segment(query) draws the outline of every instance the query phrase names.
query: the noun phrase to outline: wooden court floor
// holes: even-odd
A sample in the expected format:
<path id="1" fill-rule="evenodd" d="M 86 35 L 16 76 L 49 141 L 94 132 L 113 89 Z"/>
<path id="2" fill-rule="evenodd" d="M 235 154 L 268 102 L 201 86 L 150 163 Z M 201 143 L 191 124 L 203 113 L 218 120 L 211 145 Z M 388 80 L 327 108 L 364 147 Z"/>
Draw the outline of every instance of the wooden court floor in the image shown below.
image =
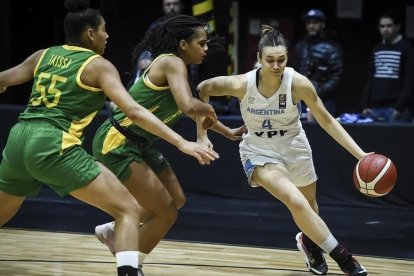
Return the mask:
<path id="1" fill-rule="evenodd" d="M 116 275 L 115 259 L 103 245 L 97 241 L 93 235 L 87 234 L 50 232 L 1 228 L 0 233 L 0 276 L 8 276 L 39 275 L 45 276 L 54 275 L 74 275 L 79 276 L 102 275 Z M 291 250 L 235 246 L 231 245 L 198 243 L 163 240 L 146 259 L 144 270 L 145 276 L 161 276 L 168 275 L 193 276 L 278 275 L 292 276 L 297 275 L 313 275 L 305 269 L 303 258 L 299 252 Z M 357 256 L 360 261 L 368 270 L 370 275 L 390 275 L 403 276 L 414 275 L 414 261 L 362 256 Z M 343 275 L 328 256 L 329 275 Z"/>

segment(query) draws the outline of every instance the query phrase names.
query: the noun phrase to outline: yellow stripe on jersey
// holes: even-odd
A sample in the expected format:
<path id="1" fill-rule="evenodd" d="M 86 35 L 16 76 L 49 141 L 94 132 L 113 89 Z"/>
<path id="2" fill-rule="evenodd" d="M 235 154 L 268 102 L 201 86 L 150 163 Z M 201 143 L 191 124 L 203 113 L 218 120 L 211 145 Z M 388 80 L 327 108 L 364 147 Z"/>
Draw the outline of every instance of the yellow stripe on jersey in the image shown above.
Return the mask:
<path id="1" fill-rule="evenodd" d="M 34 77 L 35 77 L 39 66 L 43 59 L 46 53 L 49 49 L 50 48 L 46 49 L 45 49 L 42 54 L 35 68 L 33 73 Z"/>
<path id="2" fill-rule="evenodd" d="M 169 86 L 165 86 L 161 87 L 157 86 L 151 82 L 147 75 L 147 74 L 154 63 L 159 59 L 165 56 L 172 56 L 175 54 L 169 53 L 165 54 L 161 54 L 154 59 L 144 72 L 144 77 L 143 79 L 146 86 L 156 91 L 165 90 L 169 88 Z"/>
<path id="3" fill-rule="evenodd" d="M 99 55 L 94 55 L 90 57 L 82 64 L 82 65 L 80 68 L 76 77 L 76 80 L 79 86 L 84 89 L 89 90 L 93 92 L 100 92 L 103 90 L 100 88 L 93 87 L 83 84 L 81 80 L 81 75 L 86 66 L 94 59 L 98 57 L 102 57 Z"/>
<path id="4" fill-rule="evenodd" d="M 119 124 L 124 127 L 127 127 L 133 124 L 132 120 L 127 117 L 126 117 L 124 118 L 123 118 L 121 122 Z M 156 110 L 161 106 L 155 106 L 147 109 L 149 110 L 149 111 L 153 113 Z"/>
<path id="5" fill-rule="evenodd" d="M 92 52 L 93 52 L 92 50 L 85 48 L 77 46 L 67 45 L 62 45 L 63 48 L 67 50 L 76 51 Z"/>
<path id="6" fill-rule="evenodd" d="M 148 75 L 145 75 L 143 80 L 146 86 L 154 90 L 158 91 L 165 90 L 169 88 L 169 86 L 160 87 L 153 84 L 148 77 Z"/>

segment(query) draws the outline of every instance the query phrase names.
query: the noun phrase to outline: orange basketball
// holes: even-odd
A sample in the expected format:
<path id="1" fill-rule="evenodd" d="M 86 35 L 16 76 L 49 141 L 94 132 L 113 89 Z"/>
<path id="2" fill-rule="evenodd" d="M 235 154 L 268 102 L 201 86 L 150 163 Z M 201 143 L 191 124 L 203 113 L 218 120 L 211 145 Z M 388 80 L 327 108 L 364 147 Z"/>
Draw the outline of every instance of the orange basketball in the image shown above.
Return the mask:
<path id="1" fill-rule="evenodd" d="M 357 189 L 363 194 L 367 196 L 373 197 L 377 197 L 385 195 L 390 192 L 393 188 L 396 182 L 397 178 L 397 171 L 395 166 L 391 160 L 387 157 L 383 155 L 379 154 L 370 154 L 360 159 L 356 165 L 353 172 L 353 177 L 354 183 Z"/>

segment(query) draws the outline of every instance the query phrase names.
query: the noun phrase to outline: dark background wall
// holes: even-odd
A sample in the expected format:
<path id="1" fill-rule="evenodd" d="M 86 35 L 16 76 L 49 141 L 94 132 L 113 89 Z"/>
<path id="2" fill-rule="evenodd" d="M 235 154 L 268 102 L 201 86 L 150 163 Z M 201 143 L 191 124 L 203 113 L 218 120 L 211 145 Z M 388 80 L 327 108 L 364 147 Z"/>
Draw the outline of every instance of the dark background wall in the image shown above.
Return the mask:
<path id="1" fill-rule="evenodd" d="M 375 1 L 371 0 L 362 0 L 362 19 L 337 19 L 337 1 L 315 0 L 296 0 L 267 2 L 263 0 L 249 1 L 239 1 L 240 13 L 239 50 L 239 72 L 243 73 L 251 69 L 253 64 L 252 58 L 255 54 L 257 41 L 254 36 L 249 36 L 249 23 L 251 19 L 279 19 L 288 30 L 288 39 L 292 45 L 304 35 L 304 26 L 300 16 L 311 8 L 319 8 L 326 12 L 328 30 L 339 42 L 343 46 L 345 58 L 345 80 L 341 91 L 338 91 L 339 112 L 353 112 L 359 110 L 359 99 L 364 86 L 367 72 L 369 54 L 373 46 L 379 39 L 377 28 L 377 18 L 385 10 L 392 9 L 400 12 L 405 23 L 405 8 L 409 5 L 414 5 L 414 0 Z M 36 1 L 26 0 L 2 0 L 0 4 L 0 71 L 20 62 L 26 57 L 38 49 L 47 47 L 51 45 L 64 43 L 64 37 L 62 24 L 65 13 L 62 0 L 40 0 Z M 106 19 L 109 36 L 109 42 L 105 57 L 112 61 L 121 73 L 122 79 L 126 82 L 129 76 L 127 72 L 131 70 L 130 55 L 134 46 L 143 36 L 147 28 L 153 20 L 162 15 L 161 0 L 149 1 L 120 0 L 92 0 L 92 7 L 100 8 Z M 214 0 L 217 33 L 227 37 L 228 29 L 230 0 Z M 0 97 L 0 103 L 23 104 L 27 101 L 30 89 L 30 84 L 9 89 L 15 93 L 8 92 Z M 203 71 L 201 79 L 217 75 L 226 74 L 227 59 L 217 58 L 209 63 Z M 191 14 L 192 0 L 184 0 L 186 14 Z"/>

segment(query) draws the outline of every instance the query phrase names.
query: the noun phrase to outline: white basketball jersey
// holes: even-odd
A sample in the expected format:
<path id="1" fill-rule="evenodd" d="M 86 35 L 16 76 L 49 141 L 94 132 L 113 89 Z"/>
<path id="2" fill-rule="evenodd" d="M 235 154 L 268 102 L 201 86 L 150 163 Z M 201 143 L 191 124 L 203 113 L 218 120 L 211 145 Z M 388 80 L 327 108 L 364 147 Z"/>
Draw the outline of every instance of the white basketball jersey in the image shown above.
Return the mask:
<path id="1" fill-rule="evenodd" d="M 284 71 L 282 81 L 278 90 L 269 98 L 264 97 L 258 90 L 257 85 L 258 69 L 246 73 L 247 81 L 247 91 L 240 103 L 240 108 L 242 117 L 248 129 L 248 133 L 243 137 L 245 142 L 258 144 L 269 143 L 275 140 L 282 140 L 291 139 L 299 134 L 302 128 L 299 118 L 299 110 L 297 105 L 293 104 L 291 89 L 294 69 L 287 67 Z"/>
<path id="2" fill-rule="evenodd" d="M 285 68 L 279 89 L 269 98 L 264 97 L 257 89 L 258 70 L 254 70 L 246 73 L 247 81 L 247 91 L 240 103 L 240 108 L 243 119 L 248 130 L 248 133 L 244 135 L 240 145 L 240 157 L 249 182 L 253 187 L 257 186 L 251 179 L 252 174 L 256 166 L 262 166 L 268 163 L 275 163 L 283 166 L 288 170 L 289 177 L 296 186 L 302 187 L 310 184 L 317 180 L 312 158 L 312 152 L 307 138 L 299 118 L 299 110 L 297 105 L 293 104 L 291 88 L 294 71 L 292 68 Z"/>

